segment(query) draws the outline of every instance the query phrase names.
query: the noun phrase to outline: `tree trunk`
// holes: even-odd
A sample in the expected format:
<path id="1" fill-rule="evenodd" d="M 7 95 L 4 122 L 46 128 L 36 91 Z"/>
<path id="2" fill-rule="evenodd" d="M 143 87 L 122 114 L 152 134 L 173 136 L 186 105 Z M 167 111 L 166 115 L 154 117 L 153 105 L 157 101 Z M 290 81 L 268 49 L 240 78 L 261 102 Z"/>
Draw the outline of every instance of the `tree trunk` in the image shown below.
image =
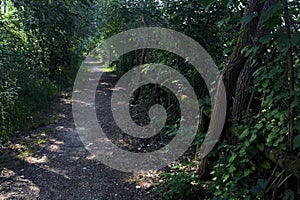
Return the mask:
<path id="1" fill-rule="evenodd" d="M 141 60 L 139 60 L 138 55 L 138 50 L 136 50 L 136 58 L 137 66 L 140 66 L 145 64 L 146 59 L 147 49 L 142 49 L 141 58 Z M 134 105 L 138 103 L 138 100 L 141 92 L 141 88 L 137 88 L 137 90 L 135 91 L 132 103 Z M 141 82 L 142 80 L 142 73 L 141 69 L 138 73 L 138 77 L 137 78 L 138 82 Z M 147 28 L 148 24 L 146 18 L 142 18 L 143 25 L 144 24 Z M 148 31 L 147 40 L 149 39 L 149 33 Z"/>
<path id="2" fill-rule="evenodd" d="M 6 0 L 3 0 L 3 13 L 6 13 L 7 11 L 7 4 Z"/>
<path id="3" fill-rule="evenodd" d="M 277 3 L 277 0 L 268 0 L 264 2 L 257 0 L 248 0 L 248 8 L 243 16 L 254 16 L 252 20 L 248 24 L 242 23 L 240 30 L 240 34 L 235 48 L 224 68 L 222 72 L 220 77 L 223 81 L 226 89 L 228 114 L 227 115 L 227 119 L 230 118 L 239 121 L 244 117 L 246 112 L 249 107 L 249 101 L 251 96 L 251 92 L 249 90 L 253 83 L 252 76 L 255 70 L 255 67 L 261 63 L 260 55 L 264 53 L 265 49 L 261 48 L 255 53 L 251 55 L 245 56 L 241 51 L 246 47 L 253 47 L 258 46 L 257 39 L 267 34 L 268 34 L 268 30 L 265 26 L 263 22 L 267 9 L 271 6 Z M 255 65 L 251 62 L 255 59 L 257 61 Z"/>
<path id="4" fill-rule="evenodd" d="M 251 92 L 249 87 L 252 86 L 253 80 L 252 75 L 255 70 L 255 67 L 251 65 L 250 61 L 252 60 L 248 59 L 238 78 L 237 82 L 237 86 L 236 90 L 235 97 L 232 109 L 232 116 L 235 120 L 240 121 L 247 113 L 247 108 L 248 110 L 251 104 L 252 98 L 250 98 L 252 92 Z"/>
<path id="5" fill-rule="evenodd" d="M 142 52 L 141 59 L 139 62 L 138 55 L 138 50 L 136 50 L 136 59 L 138 64 L 136 65 L 139 66 L 143 66 L 141 65 L 145 64 L 146 56 L 146 51 L 147 53 L 146 49 L 142 49 Z M 135 91 L 132 103 L 134 105 L 136 105 L 138 102 L 139 97 L 141 92 L 141 88 L 137 88 L 137 90 Z M 138 74 L 137 81 L 140 82 L 142 81 L 142 71 L 140 70 L 139 69 Z"/>

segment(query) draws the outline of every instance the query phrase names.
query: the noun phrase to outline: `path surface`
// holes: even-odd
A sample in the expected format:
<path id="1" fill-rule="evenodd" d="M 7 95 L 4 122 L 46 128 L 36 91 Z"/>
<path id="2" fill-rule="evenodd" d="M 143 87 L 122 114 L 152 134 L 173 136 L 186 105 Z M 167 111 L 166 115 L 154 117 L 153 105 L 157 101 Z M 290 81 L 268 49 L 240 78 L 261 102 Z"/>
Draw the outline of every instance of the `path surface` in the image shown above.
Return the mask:
<path id="1" fill-rule="evenodd" d="M 68 93 L 54 100 L 52 107 L 53 115 L 60 117 L 57 122 L 35 129 L 28 136 L 23 136 L 17 141 L 2 145 L 1 149 L 0 164 L 2 168 L 0 176 L 0 200 L 5 199 L 49 199 L 53 200 L 58 199 L 64 200 L 69 199 L 76 200 L 82 199 L 86 200 L 99 199 L 151 199 L 150 194 L 143 186 L 149 187 L 149 183 L 141 181 L 135 182 L 134 174 L 125 173 L 109 168 L 98 161 L 85 149 L 76 131 L 72 117 L 72 110 L 71 89 Z M 106 114 L 105 108 L 109 108 L 108 104 L 112 86 L 116 79 L 106 74 L 99 84 L 97 92 L 100 98 L 98 103 L 97 114 L 99 119 L 105 118 Z M 109 123 L 106 128 L 110 128 Z M 110 118 L 105 120 L 109 122 Z"/>

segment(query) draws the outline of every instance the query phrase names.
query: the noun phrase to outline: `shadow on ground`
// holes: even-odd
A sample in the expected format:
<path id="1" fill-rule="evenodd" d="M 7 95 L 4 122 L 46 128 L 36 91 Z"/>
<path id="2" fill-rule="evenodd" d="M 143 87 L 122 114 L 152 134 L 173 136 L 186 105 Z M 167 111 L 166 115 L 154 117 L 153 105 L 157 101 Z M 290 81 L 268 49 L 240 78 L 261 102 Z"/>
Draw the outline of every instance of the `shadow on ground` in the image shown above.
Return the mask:
<path id="1" fill-rule="evenodd" d="M 58 115 L 61 116 L 61 121 L 38 128 L 29 133 L 25 133 L 12 142 L 7 142 L 0 146 L 0 165 L 1 169 L 0 180 L 0 199 L 59 199 L 63 200 L 68 199 L 83 199 L 87 200 L 92 199 L 151 199 L 149 192 L 141 186 L 134 183 L 134 174 L 125 173 L 109 168 L 98 161 L 85 149 L 75 129 L 72 114 L 70 93 L 55 100 L 51 107 L 60 107 Z M 98 85 L 111 86 L 109 75 Z M 99 88 L 98 92 L 105 96 L 107 94 Z"/>

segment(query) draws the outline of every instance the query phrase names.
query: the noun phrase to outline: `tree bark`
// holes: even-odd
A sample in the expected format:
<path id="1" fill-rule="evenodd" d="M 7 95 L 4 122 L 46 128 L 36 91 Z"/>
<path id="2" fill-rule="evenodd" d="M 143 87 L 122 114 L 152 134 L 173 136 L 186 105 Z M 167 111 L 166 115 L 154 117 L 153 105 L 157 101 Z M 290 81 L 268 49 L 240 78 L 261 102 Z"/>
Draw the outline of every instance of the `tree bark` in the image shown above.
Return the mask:
<path id="1" fill-rule="evenodd" d="M 294 69 L 293 50 L 290 46 L 287 52 L 288 67 L 289 69 L 288 73 L 289 89 L 289 100 L 288 105 L 289 115 L 288 134 L 288 141 L 289 151 L 292 151 L 292 145 L 293 147 L 292 141 L 293 143 L 294 116 L 294 109 L 292 105 L 292 104 L 294 100 L 294 94 L 293 96 L 295 81 Z M 291 38 L 291 32 L 289 16 L 288 4 L 287 0 L 284 0 L 284 14 L 285 30 L 287 35 L 290 40 Z"/>
<path id="2" fill-rule="evenodd" d="M 3 0 L 3 13 L 6 13 L 7 11 L 7 4 L 6 0 Z"/>
<path id="3" fill-rule="evenodd" d="M 220 78 L 223 79 L 226 90 L 227 98 L 227 102 L 228 108 L 231 108 L 233 103 L 237 80 L 243 68 L 244 68 L 248 58 L 241 53 L 242 49 L 249 45 L 253 44 L 252 40 L 256 33 L 257 19 L 254 19 L 247 24 L 243 23 L 240 28 L 240 34 L 238 38 L 236 46 L 234 50 L 224 68 L 221 74 Z M 248 8 L 243 16 L 251 15 L 256 12 L 259 13 L 261 9 L 262 5 L 256 0 L 250 0 L 248 4 Z"/>
<path id="4" fill-rule="evenodd" d="M 264 2 L 257 0 L 248 0 L 248 8 L 243 16 L 253 16 L 252 20 L 248 24 L 242 23 L 240 30 L 240 34 L 235 48 L 224 68 L 222 72 L 220 77 L 223 81 L 226 89 L 228 114 L 226 119 L 230 118 L 239 121 L 244 117 L 248 107 L 249 107 L 249 102 L 251 95 L 249 89 L 253 84 L 253 80 L 252 76 L 256 68 L 255 66 L 259 64 L 261 62 L 260 55 L 264 53 L 265 50 L 262 48 L 259 49 L 251 55 L 246 56 L 242 51 L 246 46 L 253 47 L 258 45 L 257 39 L 269 33 L 263 21 L 266 14 L 267 9 L 271 6 L 276 4 L 278 0 L 268 0 Z M 255 58 L 256 62 L 256 65 L 252 63 Z"/>

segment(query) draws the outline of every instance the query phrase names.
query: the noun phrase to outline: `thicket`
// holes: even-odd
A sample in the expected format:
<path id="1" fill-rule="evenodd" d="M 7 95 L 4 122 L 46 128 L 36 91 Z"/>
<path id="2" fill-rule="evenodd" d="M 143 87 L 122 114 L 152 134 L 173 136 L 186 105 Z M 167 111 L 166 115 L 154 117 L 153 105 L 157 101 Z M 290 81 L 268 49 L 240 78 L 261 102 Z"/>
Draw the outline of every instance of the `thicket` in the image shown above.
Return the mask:
<path id="1" fill-rule="evenodd" d="M 299 155 L 300 138 L 299 131 L 299 84 L 300 64 L 299 55 L 300 5 L 298 1 L 278 1 L 274 0 L 252 1 L 226 1 L 212 0 L 203 1 L 189 0 L 163 1 L 138 0 L 130 1 L 122 0 L 104 1 L 103 19 L 105 22 L 102 28 L 105 38 L 124 30 L 137 27 L 154 26 L 169 28 L 184 33 L 196 40 L 205 48 L 215 61 L 220 71 L 221 77 L 225 83 L 228 100 L 228 113 L 227 120 L 222 136 L 214 149 L 205 159 L 199 160 L 196 154 L 206 132 L 209 119 L 209 98 L 201 77 L 185 60 L 169 53 L 151 49 L 138 50 L 123 56 L 113 65 L 119 75 L 135 66 L 153 62 L 165 64 L 174 68 L 179 71 L 188 79 L 198 95 L 200 105 L 205 106 L 202 123 L 191 151 L 195 153 L 195 158 L 176 163 L 169 171 L 161 174 L 161 183 L 155 187 L 154 192 L 158 193 L 165 199 L 297 199 L 300 195 L 299 170 L 300 172 Z M 146 106 L 153 98 L 153 87 L 145 86 L 133 95 L 133 103 Z M 164 105 L 174 118 L 179 112 L 172 101 Z M 157 93 L 158 102 L 166 102 L 172 94 Z M 176 130 L 176 118 L 172 126 L 168 125 L 170 129 L 165 134 L 173 135 Z M 148 66 L 145 65 L 145 74 Z"/>
<path id="2" fill-rule="evenodd" d="M 20 0 L 16 1 L 1 1 L 0 24 L 0 134 L 0 138 L 8 137 L 14 131 L 32 126 L 34 113 L 47 106 L 49 100 L 63 88 L 71 84 L 85 54 L 94 46 L 96 41 L 94 36 L 99 34 L 98 29 L 100 21 L 98 14 L 99 9 L 99 5 L 89 1 L 68 1 L 64 0 L 52 1 L 32 1 Z"/>

